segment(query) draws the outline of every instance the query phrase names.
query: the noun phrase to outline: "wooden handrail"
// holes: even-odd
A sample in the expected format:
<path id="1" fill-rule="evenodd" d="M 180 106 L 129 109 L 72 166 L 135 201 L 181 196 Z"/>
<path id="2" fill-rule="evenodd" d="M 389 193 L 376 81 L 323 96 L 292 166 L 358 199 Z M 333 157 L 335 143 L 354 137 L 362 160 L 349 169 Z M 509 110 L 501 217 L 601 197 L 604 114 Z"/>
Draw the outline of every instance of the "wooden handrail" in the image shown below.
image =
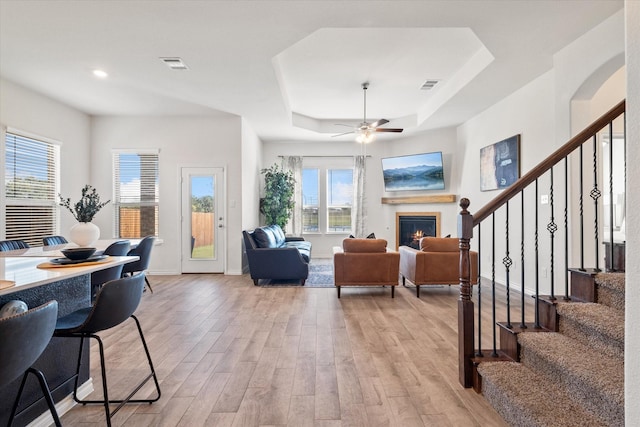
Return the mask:
<path id="1" fill-rule="evenodd" d="M 518 194 L 526 187 L 540 177 L 551 168 L 571 153 L 582 144 L 606 126 L 625 111 L 625 100 L 623 100 L 582 131 L 572 138 L 565 144 L 536 166 L 480 209 L 473 216 L 474 227 L 494 212 L 509 200 Z"/>

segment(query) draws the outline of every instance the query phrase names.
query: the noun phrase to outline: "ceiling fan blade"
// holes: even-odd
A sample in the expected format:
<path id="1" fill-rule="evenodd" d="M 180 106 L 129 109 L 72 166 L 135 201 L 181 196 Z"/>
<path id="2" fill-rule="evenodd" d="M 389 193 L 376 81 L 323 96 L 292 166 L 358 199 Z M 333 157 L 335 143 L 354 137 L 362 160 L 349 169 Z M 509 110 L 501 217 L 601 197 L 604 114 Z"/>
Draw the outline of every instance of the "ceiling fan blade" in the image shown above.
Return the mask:
<path id="1" fill-rule="evenodd" d="M 370 127 L 375 128 L 379 126 L 383 125 L 390 122 L 386 119 L 380 119 L 374 122 L 369 125 Z"/>
<path id="2" fill-rule="evenodd" d="M 399 133 L 403 132 L 403 129 L 401 128 L 377 128 L 376 127 L 375 132 L 388 132 Z"/>
<path id="3" fill-rule="evenodd" d="M 345 135 L 354 133 L 356 131 L 349 131 L 351 132 L 346 132 L 338 134 L 332 135 L 330 136 L 333 137 L 337 137 Z"/>

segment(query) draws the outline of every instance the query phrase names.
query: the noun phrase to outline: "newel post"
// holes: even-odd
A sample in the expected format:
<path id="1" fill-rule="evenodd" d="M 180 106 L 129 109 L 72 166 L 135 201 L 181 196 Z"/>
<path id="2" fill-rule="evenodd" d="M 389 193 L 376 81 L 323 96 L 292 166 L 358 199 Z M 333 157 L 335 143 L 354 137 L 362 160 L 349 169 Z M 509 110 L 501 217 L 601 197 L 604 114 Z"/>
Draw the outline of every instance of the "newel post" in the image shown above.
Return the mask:
<path id="1" fill-rule="evenodd" d="M 473 233 L 473 216 L 467 210 L 470 204 L 469 199 L 463 197 L 460 201 L 461 211 L 458 216 L 458 232 L 460 255 L 459 267 L 460 289 L 460 297 L 458 301 L 458 325 L 459 359 L 459 380 L 462 385 L 467 388 L 473 385 L 472 373 L 473 369 L 472 362 L 472 358 L 474 355 L 474 305 L 471 299 L 472 294 L 470 280 L 471 275 L 470 262 L 470 243 Z"/>

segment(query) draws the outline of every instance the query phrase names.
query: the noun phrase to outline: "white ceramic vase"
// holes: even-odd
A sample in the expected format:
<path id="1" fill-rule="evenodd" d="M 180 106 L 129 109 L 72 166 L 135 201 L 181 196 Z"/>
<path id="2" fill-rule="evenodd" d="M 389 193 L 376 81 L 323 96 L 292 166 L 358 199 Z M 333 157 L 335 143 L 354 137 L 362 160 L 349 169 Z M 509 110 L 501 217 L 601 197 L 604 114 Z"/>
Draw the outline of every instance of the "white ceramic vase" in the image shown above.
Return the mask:
<path id="1" fill-rule="evenodd" d="M 92 223 L 80 222 L 71 227 L 70 232 L 70 240 L 74 243 L 81 247 L 90 247 L 99 239 L 100 235 L 100 231 L 99 227 Z"/>

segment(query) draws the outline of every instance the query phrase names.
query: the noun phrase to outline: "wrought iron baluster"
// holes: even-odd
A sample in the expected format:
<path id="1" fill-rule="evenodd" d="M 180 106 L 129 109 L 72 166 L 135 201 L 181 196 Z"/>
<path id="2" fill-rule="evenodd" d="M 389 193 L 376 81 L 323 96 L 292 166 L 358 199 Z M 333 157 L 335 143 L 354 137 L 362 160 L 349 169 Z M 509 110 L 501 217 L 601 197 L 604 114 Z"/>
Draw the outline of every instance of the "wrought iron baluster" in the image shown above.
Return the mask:
<path id="1" fill-rule="evenodd" d="M 613 122 L 611 122 L 608 127 L 609 145 L 609 236 L 610 240 L 609 251 L 609 266 L 605 265 L 605 269 L 610 269 L 611 271 L 615 271 L 614 248 L 614 213 L 613 190 Z"/>
<path id="2" fill-rule="evenodd" d="M 520 328 L 525 329 L 527 328 L 525 320 L 525 261 L 525 251 L 524 240 L 525 236 L 524 205 L 524 196 L 525 198 L 524 189 L 521 192 L 521 240 L 520 244 L 521 250 L 521 311 L 521 319 Z"/>
<path id="3" fill-rule="evenodd" d="M 547 230 L 550 234 L 550 300 L 555 300 L 554 277 L 554 267 L 555 263 L 554 254 L 554 243 L 555 233 L 557 230 L 557 224 L 555 223 L 554 212 L 554 183 L 553 166 L 550 169 L 550 192 L 549 196 L 550 210 L 550 221 L 547 225 Z"/>
<path id="4" fill-rule="evenodd" d="M 565 254 L 564 275 L 565 282 L 564 291 L 564 300 L 566 301 L 570 300 L 569 295 L 569 281 L 568 262 L 569 258 L 568 251 L 569 253 L 568 232 L 568 202 L 569 204 L 568 195 L 568 156 L 564 158 L 564 194 L 565 198 L 564 217 L 564 256 Z"/>
<path id="5" fill-rule="evenodd" d="M 505 233 L 505 255 L 502 261 L 505 268 L 506 280 L 506 298 L 507 320 L 507 328 L 512 329 L 511 318 L 510 295 L 510 268 L 512 265 L 512 260 L 509 255 L 509 201 L 507 201 L 505 206 L 506 210 Z"/>
<path id="6" fill-rule="evenodd" d="M 477 230 L 478 234 L 477 236 L 478 248 L 478 289 L 477 295 L 478 295 L 478 336 L 478 345 L 476 353 L 476 357 L 483 357 L 484 355 L 482 349 L 482 315 L 481 317 L 482 309 L 482 289 L 481 282 L 481 257 L 482 253 L 481 248 L 482 248 L 481 239 L 481 223 L 480 223 Z M 473 271 L 471 267 L 470 272 Z"/>
<path id="7" fill-rule="evenodd" d="M 593 173 L 594 181 L 593 188 L 590 193 L 590 197 L 594 200 L 594 230 L 595 252 L 595 266 L 594 271 L 600 272 L 602 270 L 599 267 L 599 240 L 598 233 L 599 229 L 598 210 L 598 201 L 601 196 L 601 192 L 598 188 L 598 180 L 597 157 L 597 137 L 595 134 L 593 137 Z"/>
<path id="8" fill-rule="evenodd" d="M 496 297 L 495 264 L 495 211 L 492 215 L 492 277 L 491 281 L 492 283 L 492 320 L 493 336 L 493 340 L 492 357 L 498 357 L 497 348 L 497 343 L 496 320 Z"/>
<path id="9" fill-rule="evenodd" d="M 538 192 L 538 178 L 535 181 L 535 218 L 534 244 L 535 264 L 535 306 L 534 311 L 535 322 L 534 324 L 535 328 L 540 328 L 539 309 L 539 236 L 538 238 L 539 232 L 539 217 Z"/>
<path id="10" fill-rule="evenodd" d="M 583 145 L 580 145 L 579 150 L 579 184 L 580 188 L 579 197 L 579 206 L 580 228 L 579 234 L 580 240 L 579 248 L 580 252 L 580 264 L 579 271 L 585 271 L 584 262 L 584 208 L 583 204 L 584 200 L 584 183 L 583 164 L 584 160 L 583 155 Z"/>

